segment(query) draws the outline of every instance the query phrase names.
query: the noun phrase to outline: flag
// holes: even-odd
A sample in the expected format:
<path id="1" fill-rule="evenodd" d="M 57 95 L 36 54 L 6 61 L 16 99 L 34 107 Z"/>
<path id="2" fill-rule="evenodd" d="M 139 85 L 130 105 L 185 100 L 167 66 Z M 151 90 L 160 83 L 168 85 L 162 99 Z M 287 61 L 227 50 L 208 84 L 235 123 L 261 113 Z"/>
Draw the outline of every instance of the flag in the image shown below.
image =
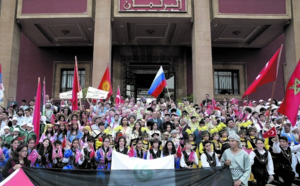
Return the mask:
<path id="1" fill-rule="evenodd" d="M 149 94 L 156 98 L 162 93 L 164 87 L 168 86 L 167 85 L 166 79 L 164 74 L 162 66 L 161 66 L 155 77 L 149 90 L 148 93 Z"/>
<path id="2" fill-rule="evenodd" d="M 273 127 L 265 133 L 263 134 L 263 138 L 275 137 L 277 134 L 276 129 L 277 128 Z"/>
<path id="3" fill-rule="evenodd" d="M 243 93 L 242 99 L 244 99 L 244 97 L 251 94 L 255 92 L 258 87 L 268 83 L 276 81 L 278 74 L 279 63 L 282 49 L 283 46 L 281 44 L 281 46 L 268 62 L 267 62 L 265 66 L 261 71 L 253 82 L 247 89 L 244 94 Z"/>
<path id="4" fill-rule="evenodd" d="M 4 88 L 2 80 L 2 66 L 0 63 L 0 100 L 1 102 L 4 96 Z"/>
<path id="5" fill-rule="evenodd" d="M 78 98 L 77 94 L 80 90 L 81 89 L 80 87 L 78 75 L 77 57 L 75 55 L 75 64 L 74 71 L 73 82 L 72 97 L 72 110 L 78 110 Z"/>
<path id="6" fill-rule="evenodd" d="M 34 113 L 33 120 L 32 122 L 34 127 L 34 131 L 37 137 L 36 141 L 36 145 L 39 141 L 40 125 L 40 112 L 41 96 L 41 87 L 40 78 L 38 78 L 38 86 L 36 96 L 35 106 Z"/>
<path id="7" fill-rule="evenodd" d="M 112 94 L 111 78 L 110 77 L 109 67 L 107 66 L 106 70 L 104 74 L 98 87 L 98 89 L 103 90 L 109 92 L 106 99 L 109 99 Z"/>
<path id="8" fill-rule="evenodd" d="M 299 95 L 300 89 L 300 61 L 299 61 L 288 83 L 286 90 L 285 98 L 284 99 L 278 110 L 278 112 L 288 117 L 293 127 L 294 126 L 296 125 L 297 117 L 300 101 L 300 93 Z"/>
<path id="9" fill-rule="evenodd" d="M 64 139 L 62 143 L 62 148 L 65 148 L 67 144 L 66 145 L 67 139 L 66 141 L 66 136 L 65 134 Z"/>
<path id="10" fill-rule="evenodd" d="M 177 150 L 176 154 L 178 158 L 181 158 L 181 154 L 182 156 L 180 146 L 179 144 Z"/>
<path id="11" fill-rule="evenodd" d="M 54 114 L 52 114 L 50 120 L 51 123 L 54 124 L 56 119 L 56 118 Z"/>
<path id="12" fill-rule="evenodd" d="M 32 151 L 27 158 L 27 159 L 31 161 L 31 166 L 34 165 L 35 162 L 39 155 L 35 149 L 32 150 Z"/>
<path id="13" fill-rule="evenodd" d="M 43 116 L 45 116 L 45 108 L 46 102 L 45 98 L 46 94 L 45 87 L 45 78 L 44 76 L 43 83 Z"/>
<path id="14" fill-rule="evenodd" d="M 118 106 L 119 105 L 122 103 L 121 93 L 120 95 L 120 89 L 118 85 L 118 88 L 115 101 L 116 103 L 117 108 Z"/>
<path id="15" fill-rule="evenodd" d="M 76 149 L 75 162 L 77 163 L 80 158 L 80 156 L 83 154 L 77 149 Z"/>

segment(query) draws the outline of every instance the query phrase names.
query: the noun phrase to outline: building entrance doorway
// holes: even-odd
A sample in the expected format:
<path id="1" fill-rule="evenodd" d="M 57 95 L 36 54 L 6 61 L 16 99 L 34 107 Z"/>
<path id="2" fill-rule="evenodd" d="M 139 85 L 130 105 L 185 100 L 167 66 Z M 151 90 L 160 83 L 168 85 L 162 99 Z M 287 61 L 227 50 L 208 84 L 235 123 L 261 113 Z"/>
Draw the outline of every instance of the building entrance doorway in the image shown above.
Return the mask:
<path id="1" fill-rule="evenodd" d="M 127 91 L 126 92 L 126 97 L 142 98 L 143 97 L 149 100 L 154 99 L 151 95 L 148 94 L 148 91 L 161 65 L 163 67 L 166 79 L 167 79 L 167 83 L 170 94 L 171 99 L 176 99 L 175 86 L 176 85 L 175 80 L 175 73 L 173 68 L 170 64 L 164 63 L 147 64 L 143 63 L 130 63 L 125 67 L 126 69 L 125 76 L 124 78 L 125 86 L 123 90 Z M 165 88 L 159 97 L 169 98 L 168 97 L 168 93 L 166 88 Z"/>

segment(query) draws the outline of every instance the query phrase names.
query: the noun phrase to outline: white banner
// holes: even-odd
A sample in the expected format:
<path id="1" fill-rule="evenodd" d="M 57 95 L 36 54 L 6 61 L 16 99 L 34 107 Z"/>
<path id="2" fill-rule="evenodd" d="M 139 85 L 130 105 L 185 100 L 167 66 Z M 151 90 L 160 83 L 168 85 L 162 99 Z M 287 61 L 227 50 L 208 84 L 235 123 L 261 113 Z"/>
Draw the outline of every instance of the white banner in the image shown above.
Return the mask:
<path id="1" fill-rule="evenodd" d="M 72 99 L 72 90 L 65 92 L 59 94 L 59 98 L 62 99 Z M 82 98 L 82 91 L 81 91 L 77 93 L 78 98 Z"/>
<path id="2" fill-rule="evenodd" d="M 138 158 L 132 157 L 113 151 L 112 156 L 112 161 L 111 170 L 137 170 L 135 169 L 143 170 L 148 169 L 152 170 L 157 169 L 174 169 L 174 156 L 169 156 L 161 158 L 150 160 L 146 160 Z"/>
<path id="3" fill-rule="evenodd" d="M 109 92 L 107 92 L 102 90 L 96 89 L 98 88 L 89 87 L 87 91 L 87 93 L 86 98 L 99 99 L 106 99 Z"/>

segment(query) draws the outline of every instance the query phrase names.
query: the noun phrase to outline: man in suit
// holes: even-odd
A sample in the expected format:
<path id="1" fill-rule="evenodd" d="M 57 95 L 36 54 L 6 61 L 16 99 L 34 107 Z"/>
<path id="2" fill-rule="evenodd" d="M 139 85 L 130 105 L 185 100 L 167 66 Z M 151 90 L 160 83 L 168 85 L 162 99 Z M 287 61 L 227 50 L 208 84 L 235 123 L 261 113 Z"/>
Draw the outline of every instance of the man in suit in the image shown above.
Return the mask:
<path id="1" fill-rule="evenodd" d="M 162 132 L 163 130 L 163 124 L 162 120 L 158 118 L 158 113 L 157 112 L 153 112 L 152 117 L 153 118 L 148 120 L 148 121 L 157 123 L 158 129 L 159 130 Z"/>
<path id="2" fill-rule="evenodd" d="M 210 99 L 209 98 L 209 94 L 206 94 L 206 100 L 205 98 L 202 102 L 203 106 L 207 106 L 210 101 L 210 104 L 212 104 L 212 100 Z"/>
<path id="3" fill-rule="evenodd" d="M 13 97 L 10 97 L 7 105 L 7 110 L 10 106 L 11 108 L 13 105 L 17 105 L 19 104 L 15 101 L 13 101 Z"/>

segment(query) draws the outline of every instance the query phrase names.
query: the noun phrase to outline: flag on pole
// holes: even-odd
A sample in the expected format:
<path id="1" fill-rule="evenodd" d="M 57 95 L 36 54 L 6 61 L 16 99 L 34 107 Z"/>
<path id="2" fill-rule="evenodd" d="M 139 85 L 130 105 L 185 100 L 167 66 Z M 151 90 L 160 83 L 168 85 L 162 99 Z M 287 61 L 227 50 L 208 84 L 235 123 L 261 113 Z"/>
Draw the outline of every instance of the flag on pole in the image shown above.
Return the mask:
<path id="1" fill-rule="evenodd" d="M 275 137 L 277 134 L 276 129 L 277 128 L 273 127 L 272 128 L 263 134 L 263 138 Z"/>
<path id="2" fill-rule="evenodd" d="M 103 90 L 109 92 L 106 99 L 108 100 L 112 94 L 111 78 L 110 77 L 109 67 L 107 66 L 106 70 L 104 74 L 98 87 L 98 89 Z"/>
<path id="3" fill-rule="evenodd" d="M 283 101 L 278 110 L 278 112 L 288 117 L 293 127 L 294 126 L 296 125 L 298 111 L 300 103 L 300 93 L 299 95 L 300 89 L 300 59 L 290 79 L 286 88 L 286 92 L 285 97 Z"/>
<path id="4" fill-rule="evenodd" d="M 43 116 L 45 116 L 45 108 L 46 102 L 45 95 L 46 97 L 45 84 L 45 78 L 44 76 L 43 83 Z"/>
<path id="5" fill-rule="evenodd" d="M 72 98 L 72 110 L 78 110 L 78 98 L 77 93 L 81 90 L 79 82 L 78 73 L 77 57 L 75 55 L 75 63 L 74 72 L 73 81 Z"/>
<path id="6" fill-rule="evenodd" d="M 2 80 L 2 66 L 0 63 L 0 102 L 1 102 L 4 96 L 4 88 Z"/>
<path id="7" fill-rule="evenodd" d="M 268 62 L 267 62 L 265 66 L 261 71 L 254 81 L 252 83 L 247 89 L 244 94 L 243 93 L 242 99 L 244 99 L 244 97 L 251 94 L 255 92 L 258 87 L 268 83 L 276 81 L 278 75 L 278 71 L 280 59 L 282 48 L 283 47 L 281 44 L 281 46 Z"/>
<path id="8" fill-rule="evenodd" d="M 166 79 L 164 74 L 162 66 L 161 66 L 155 77 L 149 90 L 148 93 L 149 94 L 156 98 L 162 93 L 164 87 L 168 86 L 167 85 Z"/>
<path id="9" fill-rule="evenodd" d="M 117 108 L 122 102 L 122 101 L 119 85 L 118 88 L 115 101 L 116 103 Z"/>
<path id="10" fill-rule="evenodd" d="M 39 141 L 40 125 L 40 111 L 41 95 L 41 85 L 40 78 L 38 78 L 38 84 L 36 96 L 35 106 L 33 120 L 34 132 L 35 132 L 37 137 L 36 141 L 36 145 Z"/>

